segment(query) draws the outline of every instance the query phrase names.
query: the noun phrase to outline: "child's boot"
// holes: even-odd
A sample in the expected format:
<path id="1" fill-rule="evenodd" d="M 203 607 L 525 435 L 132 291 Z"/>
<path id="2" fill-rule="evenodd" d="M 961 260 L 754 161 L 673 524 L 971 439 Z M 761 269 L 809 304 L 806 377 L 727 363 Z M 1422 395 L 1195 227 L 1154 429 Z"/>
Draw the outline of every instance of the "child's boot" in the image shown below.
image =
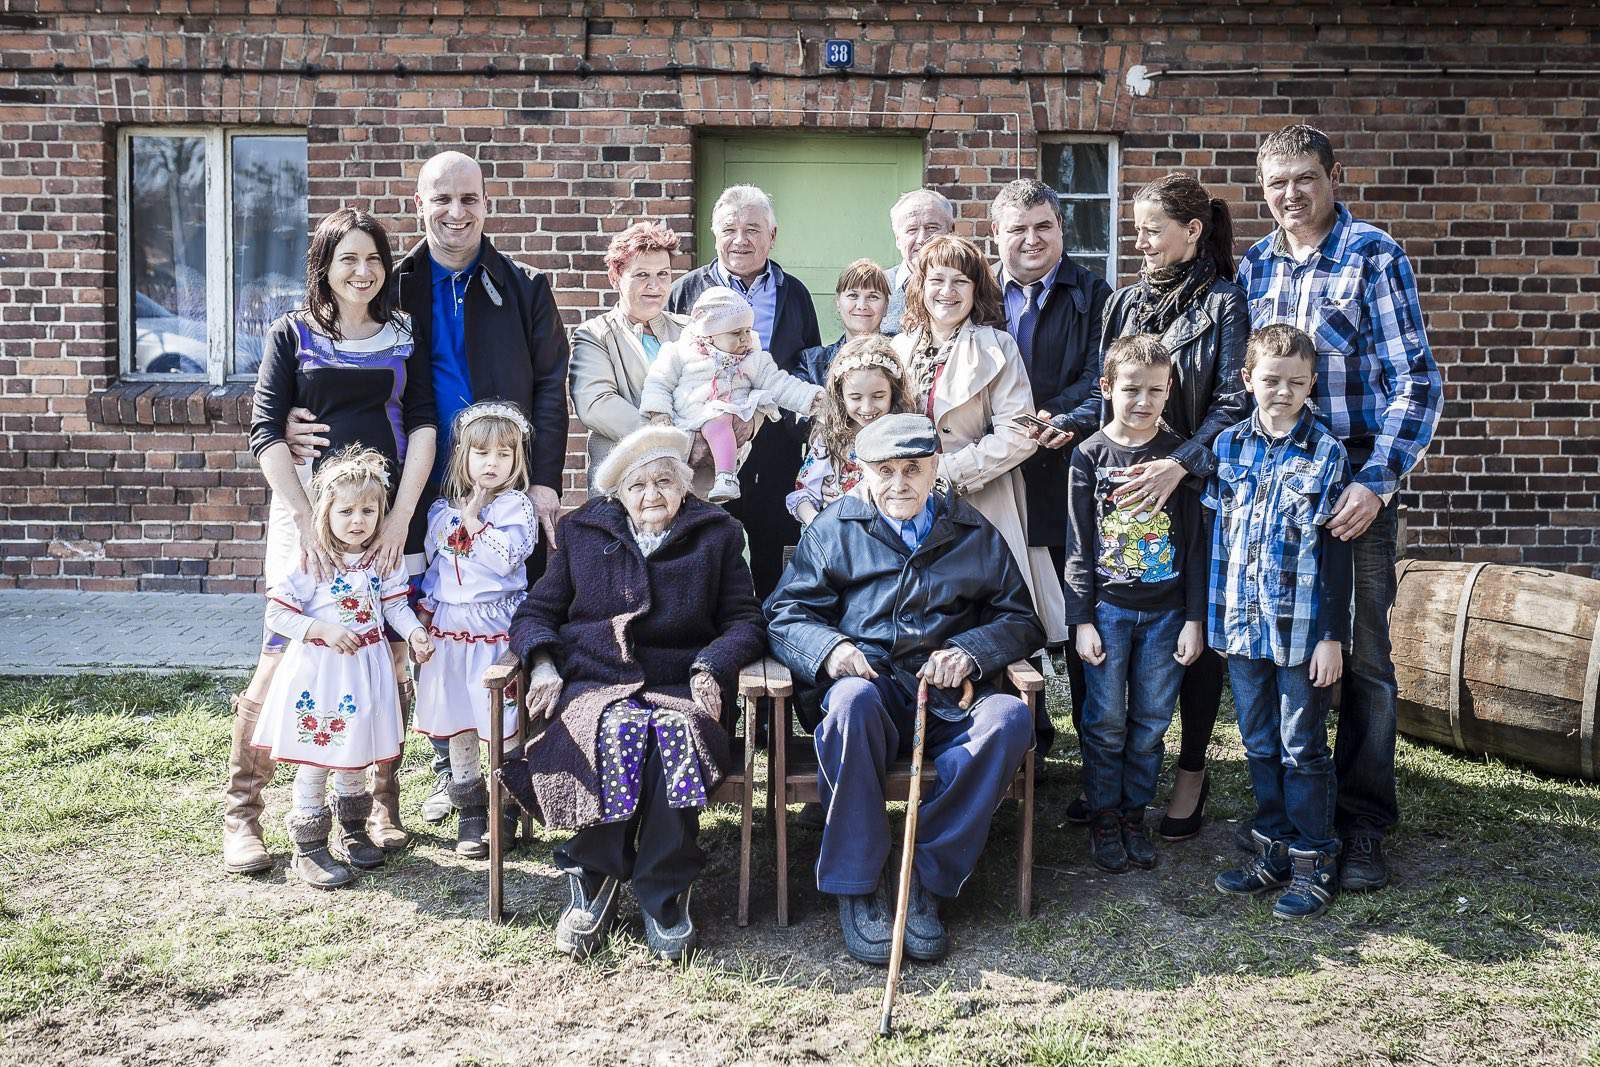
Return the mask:
<path id="1" fill-rule="evenodd" d="M 1098 868 L 1109 873 L 1120 873 L 1127 870 L 1129 859 L 1123 840 L 1120 814 L 1112 809 L 1095 813 L 1089 826 L 1089 840 L 1091 859 Z"/>
<path id="2" fill-rule="evenodd" d="M 1224 894 L 1251 895 L 1282 887 L 1290 881 L 1291 868 L 1287 843 L 1273 840 L 1252 829 L 1252 839 L 1255 849 L 1255 857 L 1244 866 L 1219 874 L 1214 881 L 1215 888 Z"/>
<path id="3" fill-rule="evenodd" d="M 484 858 L 489 853 L 485 839 L 488 829 L 488 798 L 484 779 L 480 777 L 466 783 L 451 783 L 451 800 L 459 812 L 458 835 L 455 850 L 457 854 L 473 859 Z"/>
<path id="4" fill-rule="evenodd" d="M 334 853 L 337 858 L 357 868 L 374 869 L 383 866 L 385 851 L 374 844 L 368 833 L 367 822 L 373 810 L 373 798 L 370 793 L 351 795 L 335 795 L 335 809 L 341 833 Z"/>
<path id="5" fill-rule="evenodd" d="M 332 816 L 328 808 L 324 807 L 313 813 L 291 811 L 286 819 L 288 834 L 293 844 L 294 852 L 290 867 L 294 874 L 307 884 L 317 889 L 333 889 L 347 884 L 355 878 L 354 872 L 333 857 L 328 847 Z"/>
<path id="6" fill-rule="evenodd" d="M 1336 851 L 1319 852 L 1290 848 L 1287 853 L 1293 870 L 1289 887 L 1278 899 L 1273 909 L 1274 916 L 1287 919 L 1306 919 L 1318 917 L 1326 911 L 1337 894 L 1340 885 Z"/>
<path id="7" fill-rule="evenodd" d="M 739 499 L 741 495 L 741 488 L 737 473 L 726 471 L 716 472 L 713 485 L 707 498 L 710 503 L 722 503 L 729 502 Z"/>
<path id="8" fill-rule="evenodd" d="M 232 743 L 229 762 L 229 777 L 225 794 L 223 852 L 225 870 L 232 874 L 254 874 L 271 869 L 273 862 L 264 844 L 259 820 L 264 806 L 262 792 L 273 776 L 274 762 L 269 752 L 252 746 L 252 738 L 263 706 L 238 694 L 231 701 L 233 708 Z"/>
<path id="9" fill-rule="evenodd" d="M 1123 846 L 1129 865 L 1148 870 L 1156 867 L 1157 857 L 1156 851 L 1145 829 L 1144 809 L 1121 813 L 1122 839 Z"/>
<path id="10" fill-rule="evenodd" d="M 399 758 L 379 763 L 373 767 L 373 810 L 368 822 L 368 832 L 373 843 L 386 851 L 398 851 L 410 843 L 410 836 L 401 823 L 399 770 L 404 756 Z M 409 732 L 415 695 L 415 682 L 406 677 L 398 682 L 398 692 L 402 714 L 402 738 Z"/>

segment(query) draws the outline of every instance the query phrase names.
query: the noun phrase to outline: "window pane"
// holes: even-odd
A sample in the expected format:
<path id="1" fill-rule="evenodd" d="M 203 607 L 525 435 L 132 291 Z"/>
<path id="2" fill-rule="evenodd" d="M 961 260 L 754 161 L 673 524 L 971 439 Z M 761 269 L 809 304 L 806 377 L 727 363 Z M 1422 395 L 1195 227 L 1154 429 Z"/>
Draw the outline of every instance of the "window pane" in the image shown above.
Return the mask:
<path id="1" fill-rule="evenodd" d="M 1110 217 L 1110 201 L 1063 201 L 1062 206 L 1065 218 L 1065 235 L 1066 247 L 1071 250 L 1093 251 L 1103 255 L 1109 251 Z"/>
<path id="2" fill-rule="evenodd" d="M 1104 256 L 1087 252 L 1082 253 L 1068 253 L 1073 262 L 1103 280 L 1108 280 L 1106 276 L 1107 268 L 1107 261 Z"/>
<path id="3" fill-rule="evenodd" d="M 198 136 L 137 136 L 130 138 L 129 218 L 133 337 L 132 371 L 204 378 L 207 368 L 205 139 Z"/>
<path id="4" fill-rule="evenodd" d="M 1044 143 L 1043 148 L 1044 181 L 1062 194 L 1108 194 L 1109 147 L 1108 143 Z"/>
<path id="5" fill-rule="evenodd" d="M 240 136 L 232 140 L 231 192 L 234 323 L 234 374 L 255 374 L 260 361 L 264 336 L 272 321 L 302 303 L 304 296 L 304 260 L 308 244 L 307 159 L 306 140 L 300 137 Z"/>

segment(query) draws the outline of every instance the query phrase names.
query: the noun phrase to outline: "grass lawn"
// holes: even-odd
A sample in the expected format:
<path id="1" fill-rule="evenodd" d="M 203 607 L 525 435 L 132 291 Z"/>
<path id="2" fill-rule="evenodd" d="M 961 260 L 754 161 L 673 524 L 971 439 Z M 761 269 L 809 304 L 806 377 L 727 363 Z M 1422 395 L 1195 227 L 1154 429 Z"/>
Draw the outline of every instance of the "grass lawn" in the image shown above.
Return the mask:
<path id="1" fill-rule="evenodd" d="M 602 955 L 577 965 L 554 952 L 552 928 L 567 891 L 549 859 L 554 834 L 516 852 L 507 877 L 513 924 L 486 923 L 484 866 L 452 854 L 453 826 L 429 827 L 408 814 L 416 845 L 349 889 L 324 894 L 285 879 L 282 822 L 291 770 L 282 768 L 269 794 L 268 841 L 280 864 L 256 879 L 223 875 L 219 855 L 220 792 L 229 741 L 228 678 L 126 675 L 0 682 L 0 1061 L 35 1064 L 504 1063 L 1196 1064 L 1600 1064 L 1600 789 L 1403 741 L 1398 755 L 1404 824 L 1389 842 L 1397 883 L 1382 894 L 1342 898 L 1324 920 L 1294 925 L 1273 919 L 1269 903 L 1226 899 L 1210 888 L 1213 874 L 1235 860 L 1230 833 L 1251 806 L 1237 731 L 1220 725 L 1213 746 L 1212 822 L 1197 840 L 1161 847 L 1157 871 L 1105 877 L 1088 864 L 1083 831 L 1064 822 L 1078 776 L 1068 720 L 1041 787 L 1035 917 L 1021 921 L 1013 901 L 1014 813 L 1001 809 L 987 856 L 961 898 L 946 909 L 955 949 L 942 965 L 907 964 L 894 1038 L 875 1037 L 882 974 L 843 955 L 831 901 L 814 892 L 815 833 L 791 829 L 793 926 L 773 925 L 770 836 L 758 818 L 752 926 L 735 926 L 737 823 L 732 810 L 714 809 L 702 822 L 710 864 L 694 895 L 704 951 L 684 968 L 650 960 L 634 904 L 624 902 L 624 928 Z M 407 751 L 405 809 L 413 814 L 428 789 L 426 742 L 414 738 Z"/>

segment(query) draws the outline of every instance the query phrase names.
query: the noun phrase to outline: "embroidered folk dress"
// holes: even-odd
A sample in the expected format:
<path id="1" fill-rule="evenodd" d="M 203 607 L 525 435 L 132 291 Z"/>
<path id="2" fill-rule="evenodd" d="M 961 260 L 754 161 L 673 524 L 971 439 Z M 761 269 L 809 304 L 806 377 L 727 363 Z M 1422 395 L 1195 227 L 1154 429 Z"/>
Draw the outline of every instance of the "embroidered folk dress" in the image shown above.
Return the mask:
<path id="1" fill-rule="evenodd" d="M 851 492 L 861 481 L 862 471 L 853 448 L 843 465 L 837 471 L 825 446 L 817 442 L 813 442 L 797 474 L 795 490 L 786 497 L 786 508 L 798 521 L 800 504 L 808 502 L 819 512 L 842 496 Z"/>
<path id="2" fill-rule="evenodd" d="M 406 602 L 408 579 L 403 568 L 382 577 L 373 566 L 359 567 L 360 554 L 345 554 L 343 571 L 323 582 L 298 569 L 268 587 L 267 626 L 291 640 L 264 702 L 251 744 L 270 751 L 274 760 L 340 770 L 359 770 L 400 756 L 402 727 L 393 662 L 382 632 L 386 619 L 396 632 L 407 637 L 422 625 Z M 307 635 L 314 622 L 330 622 L 355 632 L 362 643 L 354 654 L 345 654 Z"/>
<path id="3" fill-rule="evenodd" d="M 495 496 L 479 516 L 487 523 L 476 536 L 468 537 L 460 511 L 443 497 L 429 509 L 424 549 L 428 567 L 421 584 L 421 608 L 434 613 L 428 628 L 435 644 L 435 656 L 419 668 L 415 730 L 441 740 L 472 730 L 485 739 L 490 735 L 488 691 L 482 683 L 484 673 L 508 646 L 507 626 L 526 593 L 527 582 L 524 564 L 537 542 L 538 526 L 535 508 L 525 493 L 509 489 Z M 512 735 L 517 726 L 516 702 L 507 701 L 502 736 Z"/>

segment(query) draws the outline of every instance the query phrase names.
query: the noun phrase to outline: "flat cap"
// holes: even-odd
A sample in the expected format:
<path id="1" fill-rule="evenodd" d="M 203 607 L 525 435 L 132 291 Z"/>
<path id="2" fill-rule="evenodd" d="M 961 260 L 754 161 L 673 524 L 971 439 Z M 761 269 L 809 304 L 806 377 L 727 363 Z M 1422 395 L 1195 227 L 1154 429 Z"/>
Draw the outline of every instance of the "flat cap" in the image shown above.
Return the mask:
<path id="1" fill-rule="evenodd" d="M 866 463 L 931 456 L 937 452 L 939 442 L 933 422 L 924 415 L 913 413 L 884 414 L 857 433 L 855 448 L 857 460 Z"/>

